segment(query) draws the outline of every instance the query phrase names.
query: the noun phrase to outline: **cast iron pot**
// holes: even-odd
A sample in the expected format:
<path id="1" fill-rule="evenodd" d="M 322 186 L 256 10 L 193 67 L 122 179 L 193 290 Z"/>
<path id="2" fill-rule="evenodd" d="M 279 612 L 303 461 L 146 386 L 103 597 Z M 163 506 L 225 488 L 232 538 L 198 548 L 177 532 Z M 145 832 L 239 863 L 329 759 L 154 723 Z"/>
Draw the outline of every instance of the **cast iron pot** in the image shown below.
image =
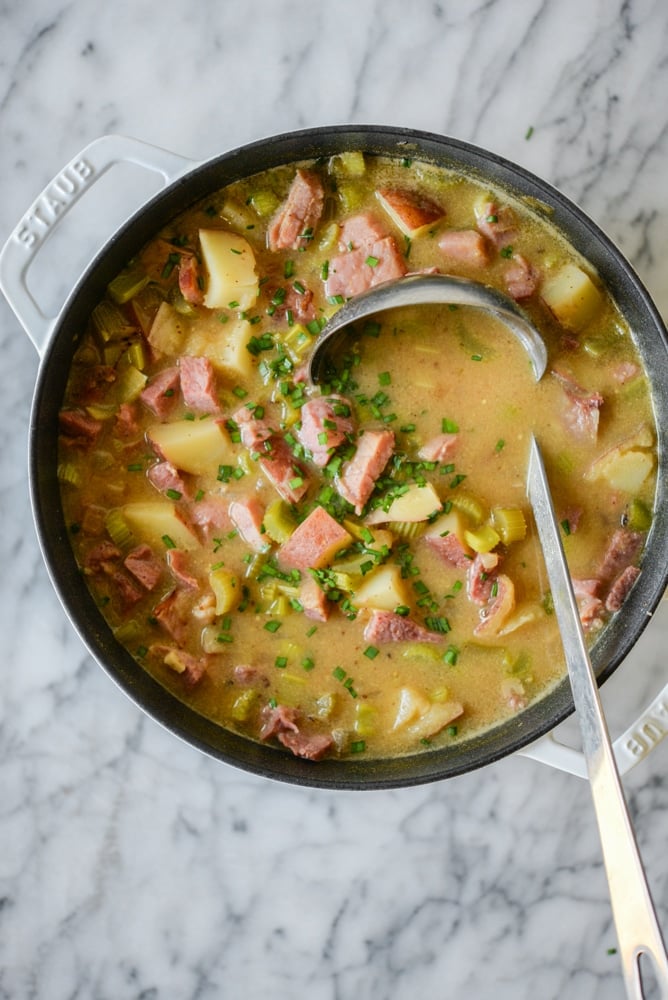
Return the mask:
<path id="1" fill-rule="evenodd" d="M 600 684 L 617 668 L 644 630 L 668 583 L 668 504 L 666 477 L 668 442 L 668 334 L 655 306 L 628 262 L 599 228 L 558 191 L 525 170 L 492 153 L 454 139 L 412 130 L 378 126 L 336 126 L 293 132 L 262 140 L 198 163 L 125 137 L 107 136 L 91 144 L 69 163 L 33 204 L 10 237 L 0 256 L 0 286 L 42 355 L 33 404 L 30 440 L 30 473 L 35 522 L 47 567 L 67 614 L 95 659 L 142 709 L 176 735 L 215 758 L 257 774 L 300 785 L 345 789 L 389 788 L 427 782 L 467 772 L 518 751 L 553 729 L 574 710 L 568 680 L 517 716 L 459 745 L 392 760 L 304 761 L 283 750 L 254 743 L 217 726 L 185 706 L 147 674 L 117 642 L 89 594 L 73 557 L 61 506 L 57 476 L 58 414 L 74 349 L 92 309 L 123 265 L 178 212 L 234 180 L 278 165 L 360 149 L 371 154 L 401 155 L 464 171 L 484 181 L 545 203 L 553 210 L 552 221 L 574 247 L 588 259 L 611 290 L 634 335 L 651 382 L 658 434 L 659 472 L 655 514 L 639 579 L 622 610 L 600 634 L 591 655 Z M 42 244 L 69 207 L 114 163 L 132 162 L 161 173 L 167 184 L 112 236 L 82 276 L 57 317 L 45 318 L 26 287 L 25 275 Z"/>

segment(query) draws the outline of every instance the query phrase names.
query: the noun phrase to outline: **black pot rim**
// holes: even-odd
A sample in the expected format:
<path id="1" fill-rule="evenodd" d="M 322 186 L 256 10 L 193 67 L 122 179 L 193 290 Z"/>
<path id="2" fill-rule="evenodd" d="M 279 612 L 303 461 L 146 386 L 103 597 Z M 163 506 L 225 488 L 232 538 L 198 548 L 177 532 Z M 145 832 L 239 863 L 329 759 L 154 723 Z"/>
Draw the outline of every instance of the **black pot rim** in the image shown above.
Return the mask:
<path id="1" fill-rule="evenodd" d="M 198 164 L 151 198 L 108 240 L 70 294 L 57 319 L 38 372 L 30 427 L 30 487 L 35 523 L 48 572 L 68 616 L 94 658 L 143 711 L 185 742 L 214 758 L 260 776 L 299 785 L 332 789 L 383 789 L 419 784 L 459 775 L 494 762 L 521 749 L 553 729 L 574 710 L 567 678 L 521 714 L 459 745 L 391 760 L 324 760 L 314 764 L 267 745 L 261 745 L 219 727 L 180 702 L 140 667 L 114 638 L 85 585 L 75 564 L 62 511 L 56 472 L 57 419 L 74 345 L 91 307 L 123 264 L 171 218 L 232 180 L 282 164 L 329 156 L 353 148 L 384 155 L 401 155 L 464 171 L 514 194 L 537 199 L 551 206 L 553 223 L 598 272 L 628 320 L 651 382 L 658 434 L 659 470 L 656 511 L 639 580 L 620 614 L 611 621 L 592 650 L 592 661 L 601 684 L 620 664 L 645 629 L 668 584 L 668 511 L 666 477 L 668 421 L 668 332 L 645 287 L 618 248 L 584 212 L 557 189 L 520 166 L 492 152 L 454 138 L 413 129 L 379 125 L 332 125 L 289 132 L 251 142 Z"/>

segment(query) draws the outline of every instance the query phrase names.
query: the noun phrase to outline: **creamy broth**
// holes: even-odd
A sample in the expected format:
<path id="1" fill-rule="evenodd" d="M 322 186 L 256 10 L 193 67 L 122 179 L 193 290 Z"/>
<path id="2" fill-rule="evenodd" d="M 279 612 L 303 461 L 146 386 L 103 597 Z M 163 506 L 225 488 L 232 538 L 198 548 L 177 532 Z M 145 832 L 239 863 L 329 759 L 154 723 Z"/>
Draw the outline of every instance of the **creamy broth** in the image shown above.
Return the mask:
<path id="1" fill-rule="evenodd" d="M 655 438 L 649 390 L 630 334 L 598 278 L 551 227 L 544 210 L 430 165 L 351 154 L 321 162 L 280 168 L 236 183 L 183 214 L 147 245 L 109 287 L 77 349 L 63 407 L 59 476 L 74 552 L 105 618 L 138 664 L 198 711 L 226 727 L 308 757 L 393 756 L 459 741 L 498 723 L 544 695 L 565 673 L 561 645 L 525 491 L 529 435 L 540 436 L 585 628 L 591 640 L 619 608 L 635 580 L 651 516 L 655 479 Z M 537 384 L 526 353 L 499 321 L 468 307 L 425 306 L 388 312 L 360 325 L 325 386 L 313 389 L 300 379 L 313 339 L 342 301 L 378 280 L 425 268 L 472 277 L 512 294 L 540 328 L 549 348 L 549 371 Z M 362 452 L 378 444 L 373 462 L 362 470 Z"/>

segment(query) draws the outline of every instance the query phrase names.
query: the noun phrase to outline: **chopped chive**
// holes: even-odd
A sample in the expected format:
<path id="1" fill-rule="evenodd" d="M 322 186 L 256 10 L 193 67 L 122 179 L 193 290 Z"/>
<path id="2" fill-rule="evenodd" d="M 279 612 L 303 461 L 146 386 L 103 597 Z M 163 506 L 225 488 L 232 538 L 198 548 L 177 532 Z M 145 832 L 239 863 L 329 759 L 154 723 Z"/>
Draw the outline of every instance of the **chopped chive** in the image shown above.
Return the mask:
<path id="1" fill-rule="evenodd" d="M 306 636 L 309 638 L 313 636 L 317 630 L 317 626 L 313 625 L 306 631 Z"/>
<path id="2" fill-rule="evenodd" d="M 329 271 L 329 261 L 325 260 L 322 264 L 320 274 L 321 274 L 321 278 L 324 282 L 327 279 Z"/>
<path id="3" fill-rule="evenodd" d="M 305 294 L 306 290 L 305 286 L 299 281 L 295 281 L 292 286 L 298 294 Z"/>
<path id="4" fill-rule="evenodd" d="M 370 644 L 364 651 L 363 655 L 371 660 L 375 659 L 380 652 L 378 648 Z"/>
<path id="5" fill-rule="evenodd" d="M 513 247 L 510 245 L 502 248 L 500 252 L 501 257 L 508 259 L 512 257 L 513 253 Z"/>
<path id="6" fill-rule="evenodd" d="M 443 433 L 457 433 L 459 429 L 458 424 L 454 421 L 447 418 L 443 418 L 441 424 Z"/>
<path id="7" fill-rule="evenodd" d="M 167 549 L 175 549 L 176 545 L 175 543 L 168 534 L 162 535 L 162 540 L 165 545 Z"/>
<path id="8" fill-rule="evenodd" d="M 167 497 L 172 500 L 177 501 L 181 499 L 182 493 L 175 489 L 167 489 L 166 494 Z"/>
<path id="9" fill-rule="evenodd" d="M 501 438 L 497 441 L 497 442 L 495 446 L 495 450 L 497 453 L 501 451 L 505 446 L 505 440 Z"/>
<path id="10" fill-rule="evenodd" d="M 332 672 L 332 676 L 339 681 L 343 681 L 346 676 L 346 671 L 341 667 L 337 665 Z"/>
<path id="11" fill-rule="evenodd" d="M 143 467 L 142 463 L 133 463 L 127 466 L 127 471 L 132 472 L 138 472 L 143 471 Z"/>
<path id="12" fill-rule="evenodd" d="M 303 669 L 306 671 L 311 671 L 315 665 L 314 660 L 310 657 L 304 657 L 301 664 Z"/>
<path id="13" fill-rule="evenodd" d="M 391 384 L 391 375 L 389 371 L 385 371 L 378 374 L 378 381 L 381 386 L 386 386 Z"/>
<path id="14" fill-rule="evenodd" d="M 294 261 L 289 259 L 285 261 L 284 270 L 284 278 L 288 279 L 293 275 L 294 271 Z"/>
<path id="15" fill-rule="evenodd" d="M 409 616 L 410 612 L 410 608 L 405 605 L 398 605 L 394 610 L 395 613 L 403 617 Z"/>
<path id="16" fill-rule="evenodd" d="M 571 534 L 571 529 L 570 524 L 568 519 L 564 519 L 561 523 L 561 527 L 565 535 L 568 536 Z"/>
<path id="17" fill-rule="evenodd" d="M 363 753 L 366 749 L 366 742 L 363 740 L 357 740 L 350 743 L 350 750 L 351 754 Z"/>
<path id="18" fill-rule="evenodd" d="M 471 355 L 471 360 L 477 362 L 481 362 L 483 359 L 482 355 L 478 354 L 475 354 Z"/>
<path id="19" fill-rule="evenodd" d="M 278 656 L 275 660 L 275 667 L 282 669 L 286 667 L 288 661 L 286 656 Z"/>
<path id="20" fill-rule="evenodd" d="M 275 620 L 271 620 L 265 623 L 264 628 L 271 633 L 275 633 L 281 628 L 282 622 Z"/>
<path id="21" fill-rule="evenodd" d="M 531 124 L 527 129 L 527 130 L 524 137 L 526 141 L 527 140 L 531 139 L 531 138 L 534 133 L 534 128 Z"/>
<path id="22" fill-rule="evenodd" d="M 365 264 L 373 268 L 375 268 L 379 263 L 379 258 L 372 255 L 368 255 L 365 260 Z"/>

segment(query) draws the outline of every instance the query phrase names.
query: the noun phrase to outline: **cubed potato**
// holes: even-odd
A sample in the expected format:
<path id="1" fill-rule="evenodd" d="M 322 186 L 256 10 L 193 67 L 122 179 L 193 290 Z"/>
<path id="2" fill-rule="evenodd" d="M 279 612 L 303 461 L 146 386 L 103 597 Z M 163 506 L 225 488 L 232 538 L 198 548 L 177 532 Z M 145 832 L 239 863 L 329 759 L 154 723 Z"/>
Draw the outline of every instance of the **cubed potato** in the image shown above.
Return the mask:
<path id="1" fill-rule="evenodd" d="M 236 575 L 223 567 L 219 567 L 209 572 L 209 584 L 214 594 L 216 600 L 215 611 L 216 615 L 223 615 L 237 608 L 241 595 L 241 588 Z"/>
<path id="2" fill-rule="evenodd" d="M 216 315 L 200 321 L 188 337 L 188 353 L 194 355 L 208 358 L 216 369 L 231 381 L 245 381 L 251 377 L 254 366 L 254 359 L 247 347 L 252 335 L 252 325 L 246 320 L 232 320 L 222 323 Z"/>
<path id="3" fill-rule="evenodd" d="M 542 284 L 540 293 L 544 302 L 559 322 L 568 329 L 578 332 L 584 328 L 595 316 L 602 304 L 602 296 L 592 279 L 577 265 L 568 263 L 553 274 L 546 276 Z"/>
<path id="4" fill-rule="evenodd" d="M 431 707 L 431 701 L 421 692 L 414 688 L 408 687 L 402 687 L 399 693 L 399 702 L 393 725 L 393 730 L 404 728 L 410 723 L 415 721 L 428 712 Z"/>
<path id="5" fill-rule="evenodd" d="M 435 489 L 430 482 L 422 486 L 414 483 L 409 486 L 407 491 L 392 501 L 387 511 L 378 508 L 370 513 L 365 520 L 369 525 L 392 522 L 418 522 L 427 520 L 432 514 L 441 510 L 443 505 Z"/>
<path id="6" fill-rule="evenodd" d="M 243 310 L 251 308 L 257 300 L 259 289 L 258 279 L 255 269 L 255 258 L 252 248 L 244 238 L 234 233 L 223 230 L 199 230 L 202 255 L 208 277 L 204 303 L 207 308 L 236 308 Z"/>
<path id="7" fill-rule="evenodd" d="M 236 452 L 222 422 L 210 419 L 204 420 L 183 420 L 151 426 L 147 433 L 148 438 L 158 454 L 178 469 L 196 475 L 217 475 L 218 467 L 223 464 L 234 464 L 236 460 Z"/>
<path id="8" fill-rule="evenodd" d="M 154 352 L 158 355 L 166 354 L 177 355 L 184 352 L 188 325 L 186 320 L 167 302 L 162 302 L 157 311 L 147 335 L 149 343 Z"/>
<path id="9" fill-rule="evenodd" d="M 396 607 L 407 604 L 407 594 L 406 581 L 402 578 L 400 566 L 393 564 L 386 564 L 368 573 L 353 593 L 352 602 L 355 606 L 375 609 L 393 611 Z"/>
<path id="10" fill-rule="evenodd" d="M 182 520 L 175 505 L 165 500 L 128 503 L 121 508 L 122 515 L 134 537 L 162 550 L 165 546 L 188 550 L 192 550 L 198 547 L 199 541 L 190 527 Z"/>
<path id="11" fill-rule="evenodd" d="M 431 703 L 429 709 L 412 724 L 408 726 L 408 732 L 420 739 L 427 739 L 433 736 L 462 715 L 464 710 L 463 706 L 458 701 Z"/>
<path id="12" fill-rule="evenodd" d="M 654 468 L 654 455 L 651 449 L 653 445 L 653 433 L 647 425 L 642 425 L 634 434 L 599 457 L 592 465 L 586 474 L 586 478 L 590 480 L 605 479 L 613 489 L 617 489 L 633 494 L 640 490 L 643 484 Z"/>

